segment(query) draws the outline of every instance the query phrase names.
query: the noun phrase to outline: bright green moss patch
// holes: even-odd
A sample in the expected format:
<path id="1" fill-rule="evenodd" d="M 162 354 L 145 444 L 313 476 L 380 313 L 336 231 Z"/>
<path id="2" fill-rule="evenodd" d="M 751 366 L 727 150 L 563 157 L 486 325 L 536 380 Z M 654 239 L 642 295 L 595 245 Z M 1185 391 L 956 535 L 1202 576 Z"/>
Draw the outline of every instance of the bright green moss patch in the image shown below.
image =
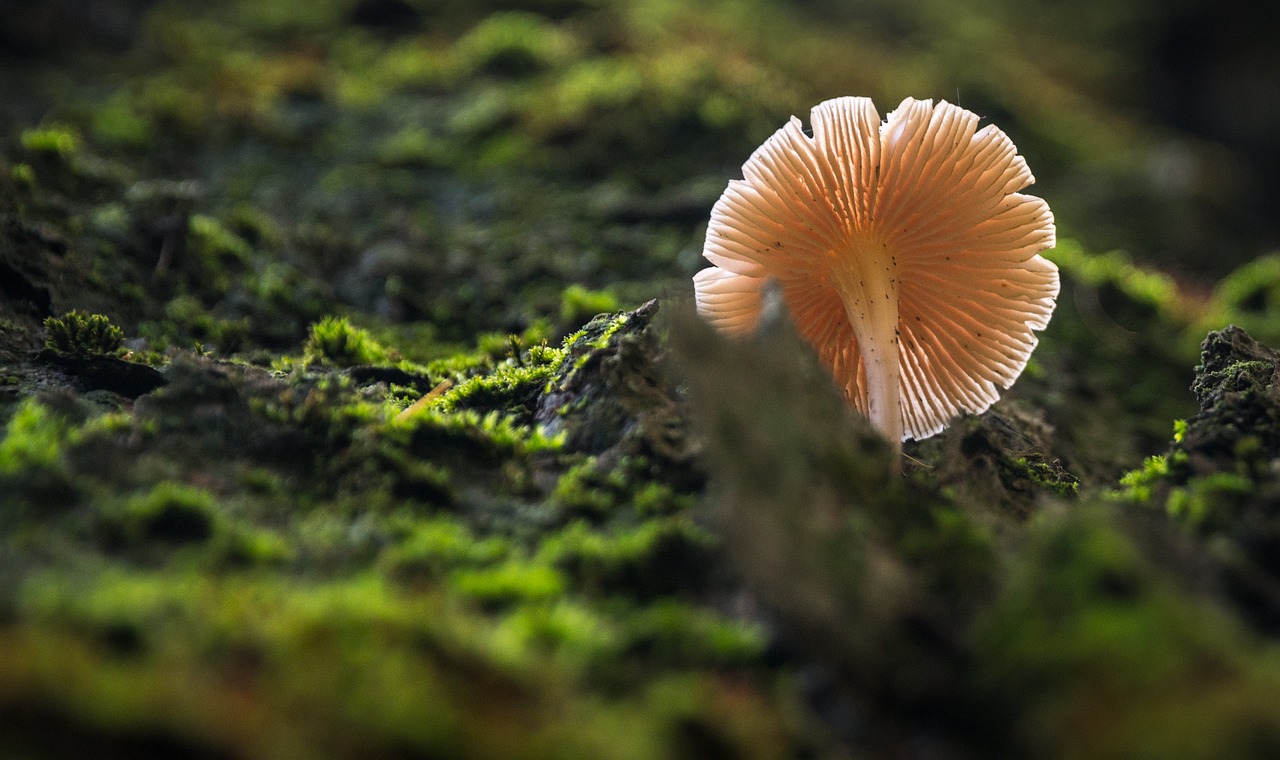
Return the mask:
<path id="1" fill-rule="evenodd" d="M 660 661 L 670 666 L 709 662 L 724 665 L 752 663 L 763 654 L 766 641 L 764 631 L 755 626 L 727 619 L 720 615 L 673 601 L 660 601 L 624 617 L 623 630 L 632 647 L 653 650 Z"/>
<path id="2" fill-rule="evenodd" d="M 81 356 L 110 355 L 118 353 L 123 346 L 124 336 L 123 331 L 111 323 L 108 318 L 100 314 L 83 314 L 74 310 L 59 317 L 49 317 L 44 320 L 44 326 L 47 333 L 45 344 L 47 348 L 61 353 Z"/>
<path id="3" fill-rule="evenodd" d="M 443 517 L 416 523 L 405 538 L 385 552 L 380 560 L 389 572 L 398 577 L 426 574 L 438 579 L 448 572 L 459 569 L 492 566 L 511 555 L 512 549 L 510 542 L 498 535 L 478 539 L 464 523 L 455 519 Z"/>
<path id="4" fill-rule="evenodd" d="M 1088 253 L 1075 241 L 1062 241 L 1046 255 L 1074 277 L 1095 286 L 1113 284 L 1132 300 L 1146 305 L 1172 318 L 1186 313 L 1175 282 L 1171 277 L 1157 270 L 1136 265 L 1129 256 L 1121 252 L 1112 252 L 1104 254 Z"/>
<path id="5" fill-rule="evenodd" d="M 563 442 L 561 437 L 547 435 L 540 427 L 525 427 L 496 411 L 485 414 L 472 410 L 457 412 L 445 412 L 428 408 L 406 419 L 393 421 L 392 426 L 409 432 L 413 440 L 412 446 L 431 447 L 439 443 L 449 443 L 475 449 L 492 456 L 503 456 L 513 454 L 525 455 L 559 450 Z"/>
<path id="6" fill-rule="evenodd" d="M 42 128 L 24 130 L 20 137 L 20 142 L 25 149 L 32 152 L 58 156 L 65 158 L 72 156 L 80 150 L 80 138 L 78 133 L 73 129 L 64 125 L 52 125 Z"/>
<path id="7" fill-rule="evenodd" d="M 375 341 L 368 331 L 351 325 L 347 318 L 329 316 L 311 326 L 304 353 L 311 360 L 329 363 L 339 367 L 347 367 L 364 364 L 373 364 L 385 361 L 388 355 L 386 349 Z"/>
<path id="8" fill-rule="evenodd" d="M 616 312 L 619 308 L 617 296 L 607 290 L 592 290 L 575 283 L 566 288 L 561 295 L 560 319 L 563 324 L 580 324 L 599 314 Z"/>
<path id="9" fill-rule="evenodd" d="M 1167 457 L 1162 455 L 1149 456 L 1144 462 L 1142 469 L 1129 472 L 1121 477 L 1120 484 L 1123 489 L 1121 493 L 1123 497 L 1135 502 L 1146 503 L 1151 499 L 1153 486 L 1164 480 L 1169 475 L 1169 466 Z"/>
<path id="10" fill-rule="evenodd" d="M 548 565 L 514 559 L 489 569 L 457 570 L 450 579 L 451 587 L 459 593 L 484 603 L 497 604 L 555 598 L 563 594 L 565 589 L 565 580 L 561 573 Z"/>
<path id="11" fill-rule="evenodd" d="M 1021 475 L 1030 479 L 1039 487 L 1061 496 L 1071 496 L 1078 494 L 1080 482 L 1076 478 L 1063 470 L 1060 466 L 1056 467 L 1049 463 L 1024 457 L 1017 457 L 1010 461 L 1011 465 L 1019 471 Z"/>
<path id="12" fill-rule="evenodd" d="M 496 645 L 510 657 L 526 657 L 540 652 L 565 663 L 591 680 L 616 689 L 652 676 L 641 663 L 667 671 L 702 665 L 729 667 L 754 664 L 763 654 L 766 638 L 760 628 L 728 619 L 718 614 L 669 599 L 638 608 L 620 599 L 588 604 L 561 601 L 556 603 L 524 605 L 501 620 L 496 632 Z"/>
<path id="13" fill-rule="evenodd" d="M 551 356 L 541 355 L 526 364 L 510 363 L 496 367 L 491 372 L 474 376 L 460 382 L 442 396 L 437 404 L 442 411 L 451 411 L 470 408 L 483 410 L 511 406 L 526 406 L 539 394 L 558 367 L 562 355 L 556 354 Z"/>
<path id="14" fill-rule="evenodd" d="M 33 398 L 24 401 L 18 406 L 8 421 L 3 439 L 0 439 L 0 474 L 13 477 L 34 472 L 51 471 L 59 468 L 64 452 L 64 445 L 74 441 L 77 436 L 75 425 L 64 415 L 54 411 Z"/>

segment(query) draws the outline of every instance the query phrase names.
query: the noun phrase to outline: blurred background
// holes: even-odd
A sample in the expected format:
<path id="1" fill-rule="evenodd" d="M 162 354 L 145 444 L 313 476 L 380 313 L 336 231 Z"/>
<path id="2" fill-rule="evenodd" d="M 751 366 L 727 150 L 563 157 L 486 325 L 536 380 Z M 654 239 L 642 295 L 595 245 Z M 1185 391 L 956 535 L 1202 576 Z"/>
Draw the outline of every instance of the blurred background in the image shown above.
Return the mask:
<path id="1" fill-rule="evenodd" d="M 395 320 L 426 320 L 448 333 L 514 328 L 563 306 L 559 290 L 568 281 L 639 297 L 663 280 L 673 286 L 700 267 L 701 226 L 716 197 L 753 148 L 790 116 L 834 95 L 870 95 L 885 114 L 906 96 L 954 101 L 1002 127 L 1022 150 L 1059 221 L 1060 233 L 1098 251 L 1118 249 L 1168 270 L 1194 288 L 1277 246 L 1280 197 L 1280 56 L 1269 20 L 1225 11 L 1205 0 L 964 1 L 950 0 L 234 0 L 214 4 L 171 0 L 10 0 L 0 5 L 0 126 L 12 145 L 26 129 L 53 126 L 132 172 L 130 179 L 195 180 L 198 208 L 223 221 L 259 253 L 244 275 L 260 281 L 269 272 L 313 293 L 316 314 L 332 301 Z M 251 311 L 225 290 L 194 295 L 229 319 Z"/>

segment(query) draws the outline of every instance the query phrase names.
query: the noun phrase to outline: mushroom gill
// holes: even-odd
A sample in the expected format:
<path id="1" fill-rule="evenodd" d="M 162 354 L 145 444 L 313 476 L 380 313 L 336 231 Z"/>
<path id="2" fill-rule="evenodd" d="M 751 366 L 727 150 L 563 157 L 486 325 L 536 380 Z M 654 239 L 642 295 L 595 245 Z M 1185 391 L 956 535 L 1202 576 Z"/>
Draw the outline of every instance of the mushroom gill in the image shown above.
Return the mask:
<path id="1" fill-rule="evenodd" d="M 1020 374 L 1053 310 L 1059 287 L 1057 267 L 1037 254 L 1055 244 L 1053 216 L 1044 200 L 1017 192 L 1035 180 L 1010 139 L 996 126 L 979 127 L 977 115 L 950 103 L 905 99 L 883 122 L 868 98 L 843 97 L 823 102 L 811 110 L 812 137 L 795 117 L 761 145 L 743 166 L 744 179 L 731 181 L 713 208 L 703 254 L 712 264 L 693 278 L 699 314 L 731 335 L 751 332 L 759 318 L 762 286 L 776 280 L 799 333 L 812 345 L 848 398 L 893 444 L 934 435 L 958 414 L 984 412 Z"/>

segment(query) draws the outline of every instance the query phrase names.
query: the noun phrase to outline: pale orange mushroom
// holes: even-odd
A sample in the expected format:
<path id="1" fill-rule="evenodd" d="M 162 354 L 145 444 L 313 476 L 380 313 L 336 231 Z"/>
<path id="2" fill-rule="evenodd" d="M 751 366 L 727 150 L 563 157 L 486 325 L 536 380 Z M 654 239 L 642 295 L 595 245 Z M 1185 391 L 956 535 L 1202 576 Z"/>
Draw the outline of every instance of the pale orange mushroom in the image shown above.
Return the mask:
<path id="1" fill-rule="evenodd" d="M 1059 288 L 1057 267 L 1037 254 L 1055 245 L 1055 225 L 1045 200 L 1017 192 L 1035 180 L 1009 138 L 995 126 L 978 127 L 979 116 L 949 103 L 906 99 L 882 122 L 869 98 L 844 97 L 821 103 L 811 110 L 812 137 L 795 116 L 756 150 L 743 167 L 744 179 L 731 181 L 712 211 L 703 254 L 713 265 L 694 276 L 698 312 L 710 323 L 733 335 L 751 332 L 760 316 L 762 286 L 776 280 L 798 331 L 813 346 L 849 399 L 897 448 L 905 438 L 923 439 L 940 431 L 955 415 L 984 412 L 1021 373 L 1052 313 Z"/>

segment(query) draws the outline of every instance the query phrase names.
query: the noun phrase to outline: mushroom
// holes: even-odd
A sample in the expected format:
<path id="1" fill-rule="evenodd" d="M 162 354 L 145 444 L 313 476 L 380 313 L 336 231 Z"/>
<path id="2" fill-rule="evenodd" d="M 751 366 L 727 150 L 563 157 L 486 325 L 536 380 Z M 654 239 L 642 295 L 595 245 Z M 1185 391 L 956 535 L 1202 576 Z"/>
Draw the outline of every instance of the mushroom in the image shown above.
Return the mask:
<path id="1" fill-rule="evenodd" d="M 712 210 L 703 255 L 713 264 L 693 277 L 698 310 L 704 319 L 731 335 L 751 332 L 759 320 L 763 285 L 776 280 L 798 333 L 813 347 L 849 400 L 899 451 L 905 438 L 923 439 L 938 432 L 957 414 L 984 412 L 1021 373 L 1051 315 L 1059 288 L 1057 266 L 1037 254 L 1055 245 L 1054 217 L 1043 199 L 1017 192 L 1035 180 L 1006 133 L 992 125 L 979 128 L 977 114 L 943 101 L 906 99 L 882 122 L 869 98 L 843 97 L 823 102 L 811 110 L 812 137 L 795 116 L 757 149 L 743 166 L 744 180 L 732 180 Z"/>

